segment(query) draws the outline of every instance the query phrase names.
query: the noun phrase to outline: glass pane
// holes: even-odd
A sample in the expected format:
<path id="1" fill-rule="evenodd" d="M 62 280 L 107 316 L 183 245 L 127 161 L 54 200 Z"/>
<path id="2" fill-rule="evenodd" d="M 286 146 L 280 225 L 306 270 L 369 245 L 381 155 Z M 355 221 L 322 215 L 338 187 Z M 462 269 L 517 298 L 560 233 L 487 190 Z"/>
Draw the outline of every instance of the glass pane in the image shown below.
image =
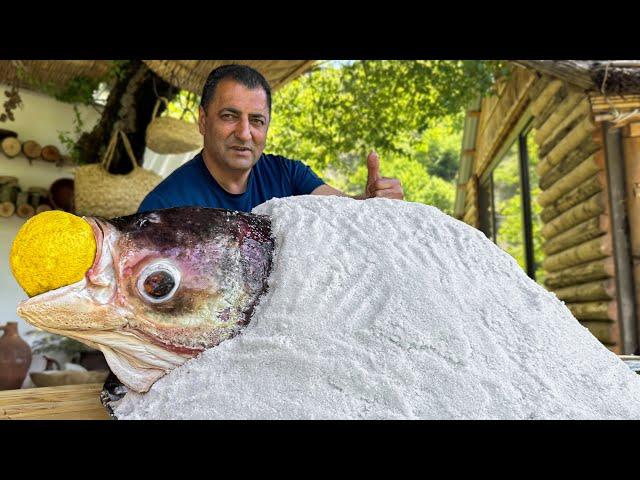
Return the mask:
<path id="1" fill-rule="evenodd" d="M 519 163 L 518 146 L 516 141 L 511 147 L 508 152 L 493 172 L 496 242 L 498 246 L 514 257 L 521 267 L 526 271 L 526 262 L 523 225 L 519 170 Z"/>
<path id="2" fill-rule="evenodd" d="M 536 170 L 539 161 L 538 150 L 538 146 L 534 140 L 536 130 L 532 129 L 527 135 L 526 141 L 529 161 L 529 176 L 531 196 L 532 224 L 535 267 L 535 274 L 536 282 L 542 285 L 546 276 L 542 267 L 542 263 L 544 259 L 542 249 L 542 238 L 540 232 L 543 225 L 540 215 L 542 208 L 537 202 L 537 198 L 541 191 L 539 184 L 539 177 Z"/>

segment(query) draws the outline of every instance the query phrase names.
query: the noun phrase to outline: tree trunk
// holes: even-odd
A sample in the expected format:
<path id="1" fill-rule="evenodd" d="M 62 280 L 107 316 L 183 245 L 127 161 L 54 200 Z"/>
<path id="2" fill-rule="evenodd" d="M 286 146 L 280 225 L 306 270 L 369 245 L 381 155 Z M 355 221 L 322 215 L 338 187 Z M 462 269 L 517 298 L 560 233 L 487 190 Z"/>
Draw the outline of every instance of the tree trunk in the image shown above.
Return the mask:
<path id="1" fill-rule="evenodd" d="M 170 100 L 179 92 L 178 88 L 171 85 L 163 80 L 151 70 L 141 60 L 133 60 L 124 67 L 119 78 L 111 90 L 105 107 L 100 120 L 91 132 L 82 135 L 77 144 L 79 151 L 81 163 L 95 163 L 100 161 L 115 128 L 119 128 L 127 135 L 138 163 L 142 165 L 145 143 L 146 129 L 151 120 L 151 115 L 158 96 L 164 96 Z M 130 162 L 122 144 L 119 143 L 110 167 L 110 173 L 128 173 L 132 168 Z M 163 103 L 157 112 L 161 113 L 165 108 Z"/>

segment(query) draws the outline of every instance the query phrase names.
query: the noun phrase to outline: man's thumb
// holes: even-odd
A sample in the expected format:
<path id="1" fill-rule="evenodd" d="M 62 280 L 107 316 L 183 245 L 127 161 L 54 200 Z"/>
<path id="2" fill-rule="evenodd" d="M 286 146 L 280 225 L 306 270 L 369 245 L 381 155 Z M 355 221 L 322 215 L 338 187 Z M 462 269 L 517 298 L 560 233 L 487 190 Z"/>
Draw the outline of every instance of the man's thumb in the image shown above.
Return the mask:
<path id="1" fill-rule="evenodd" d="M 379 159 L 378 155 L 375 151 L 371 151 L 367 158 L 368 178 L 368 183 L 370 183 L 380 179 L 379 164 Z"/>

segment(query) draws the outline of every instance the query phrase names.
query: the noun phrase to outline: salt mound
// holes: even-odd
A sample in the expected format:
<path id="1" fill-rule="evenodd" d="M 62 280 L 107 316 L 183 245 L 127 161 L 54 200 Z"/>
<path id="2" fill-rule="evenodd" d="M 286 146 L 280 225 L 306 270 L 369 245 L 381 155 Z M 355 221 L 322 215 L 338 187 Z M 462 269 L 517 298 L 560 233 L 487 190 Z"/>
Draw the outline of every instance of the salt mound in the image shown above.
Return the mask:
<path id="1" fill-rule="evenodd" d="M 640 379 L 578 323 L 559 300 L 527 277 L 514 260 L 478 231 L 430 206 L 382 199 L 359 201 L 346 198 L 307 196 L 270 200 L 253 211 L 271 216 L 278 246 L 268 290 L 243 334 L 203 353 L 157 382 L 145 396 L 129 392 L 114 410 L 120 419 L 530 419 L 640 418 Z"/>

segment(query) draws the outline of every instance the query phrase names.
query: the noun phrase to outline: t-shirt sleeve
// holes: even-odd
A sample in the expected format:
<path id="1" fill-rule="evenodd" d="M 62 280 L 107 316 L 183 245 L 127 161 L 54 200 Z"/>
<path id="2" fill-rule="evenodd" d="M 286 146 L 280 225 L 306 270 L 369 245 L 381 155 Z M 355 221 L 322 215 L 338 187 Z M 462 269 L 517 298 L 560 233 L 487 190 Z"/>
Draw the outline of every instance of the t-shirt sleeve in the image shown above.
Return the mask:
<path id="1" fill-rule="evenodd" d="M 294 195 L 305 195 L 309 194 L 318 187 L 325 183 L 310 167 L 297 160 L 291 160 L 291 180 L 292 190 Z"/>
<path id="2" fill-rule="evenodd" d="M 163 199 L 156 192 L 152 191 L 146 196 L 138 208 L 137 213 L 142 213 L 155 210 L 164 209 L 169 207 Z"/>

